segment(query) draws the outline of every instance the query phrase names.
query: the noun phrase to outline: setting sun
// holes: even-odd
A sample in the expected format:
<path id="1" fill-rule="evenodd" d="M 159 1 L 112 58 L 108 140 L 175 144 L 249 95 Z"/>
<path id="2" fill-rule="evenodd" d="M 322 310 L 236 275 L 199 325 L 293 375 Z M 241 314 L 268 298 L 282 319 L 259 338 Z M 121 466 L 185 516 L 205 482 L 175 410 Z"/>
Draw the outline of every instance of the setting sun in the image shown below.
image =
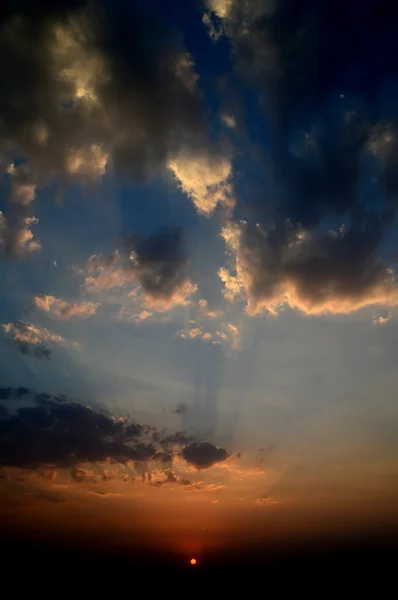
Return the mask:
<path id="1" fill-rule="evenodd" d="M 197 562 L 195 558 L 193 558 L 190 560 L 190 564 L 192 565 L 196 565 Z"/>

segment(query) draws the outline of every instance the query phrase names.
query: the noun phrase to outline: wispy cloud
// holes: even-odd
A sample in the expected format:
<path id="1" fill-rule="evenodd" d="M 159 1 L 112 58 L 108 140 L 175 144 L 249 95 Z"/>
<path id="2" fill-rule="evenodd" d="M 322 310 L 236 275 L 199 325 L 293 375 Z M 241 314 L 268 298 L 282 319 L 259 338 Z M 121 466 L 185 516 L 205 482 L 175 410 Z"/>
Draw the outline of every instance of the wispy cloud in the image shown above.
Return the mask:
<path id="1" fill-rule="evenodd" d="M 42 296 L 35 296 L 33 300 L 36 307 L 41 310 L 60 320 L 67 320 L 74 317 L 83 318 L 87 318 L 94 315 L 100 304 L 85 300 L 71 303 L 59 298 L 49 295 L 44 295 Z"/>
<path id="2" fill-rule="evenodd" d="M 31 323 L 19 321 L 7 323 L 1 326 L 6 337 L 13 340 L 17 349 L 23 354 L 39 357 L 51 358 L 53 345 L 67 344 L 68 342 L 62 337 L 49 331 L 48 329 L 37 326 Z"/>

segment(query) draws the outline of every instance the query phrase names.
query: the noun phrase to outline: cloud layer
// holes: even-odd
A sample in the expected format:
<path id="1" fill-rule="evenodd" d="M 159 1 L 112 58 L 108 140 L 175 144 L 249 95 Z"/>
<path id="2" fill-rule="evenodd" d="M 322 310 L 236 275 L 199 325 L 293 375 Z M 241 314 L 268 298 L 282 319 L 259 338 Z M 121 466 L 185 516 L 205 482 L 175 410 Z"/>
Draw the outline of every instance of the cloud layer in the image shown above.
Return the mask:
<path id="1" fill-rule="evenodd" d="M 188 463 L 198 468 L 209 468 L 216 463 L 225 461 L 229 456 L 228 452 L 209 443 L 197 444 L 180 432 L 168 435 L 151 426 L 129 421 L 124 418 L 115 418 L 81 404 L 69 401 L 64 396 L 51 396 L 47 394 L 37 394 L 26 388 L 0 388 L 0 400 L 8 401 L 0 417 L 0 465 L 32 469 L 42 468 L 49 464 L 56 468 L 73 468 L 72 477 L 77 481 L 85 476 L 79 464 L 112 461 L 123 464 L 130 462 L 146 463 L 150 461 L 161 464 L 171 464 L 174 458 L 181 455 Z M 13 410 L 13 401 L 23 399 L 26 405 Z"/>

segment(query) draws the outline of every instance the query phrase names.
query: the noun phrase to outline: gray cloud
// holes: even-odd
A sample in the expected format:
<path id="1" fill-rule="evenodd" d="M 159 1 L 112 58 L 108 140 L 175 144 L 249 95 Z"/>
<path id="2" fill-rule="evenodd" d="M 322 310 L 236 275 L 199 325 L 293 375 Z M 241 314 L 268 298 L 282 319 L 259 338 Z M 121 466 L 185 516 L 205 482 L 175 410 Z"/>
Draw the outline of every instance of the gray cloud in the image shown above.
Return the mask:
<path id="1" fill-rule="evenodd" d="M 227 269 L 221 269 L 220 276 L 224 283 L 224 294 L 228 300 L 244 299 L 249 313 L 254 314 L 266 310 L 273 313 L 285 305 L 300 309 L 308 314 L 335 313 L 348 313 L 370 305 L 383 304 L 398 305 L 398 291 L 393 270 L 381 261 L 378 255 L 381 233 L 376 216 L 370 214 L 367 222 L 346 231 L 343 226 L 339 230 L 317 235 L 299 228 L 294 228 L 290 222 L 285 223 L 285 227 L 264 229 L 250 226 L 244 222 L 226 228 L 223 233 L 228 247 L 234 258 L 234 265 Z"/>
<path id="2" fill-rule="evenodd" d="M 250 2 L 235 0 L 209 0 L 206 5 L 221 19 L 222 30 L 230 39 L 238 73 L 260 93 L 260 109 L 265 117 L 263 155 L 264 194 L 246 200 L 247 223 L 236 225 L 237 237 L 227 231 L 229 251 L 238 258 L 232 269 L 220 270 L 228 298 L 245 297 L 251 312 L 284 304 L 298 307 L 308 313 L 349 312 L 370 304 L 396 304 L 397 294 L 393 273 L 387 269 L 389 258 L 381 259 L 381 243 L 387 228 L 392 224 L 398 207 L 398 180 L 396 173 L 398 154 L 398 66 L 395 31 L 398 9 L 387 1 L 358 3 L 357 9 L 341 0 L 332 3 L 313 0 L 254 0 Z"/>
<path id="3" fill-rule="evenodd" d="M 63 0 L 54 5 L 29 1 L 8 10 L 2 20 L 0 39 L 0 76 L 7 83 L 0 97 L 0 136 L 4 153 L 23 153 L 29 159 L 32 170 L 45 175 L 56 173 L 82 181 L 97 181 L 108 165 L 139 180 L 145 179 L 164 166 L 192 139 L 205 141 L 206 136 L 201 102 L 196 91 L 194 67 L 179 37 L 157 11 L 150 10 L 144 3 L 119 3 L 117 11 L 106 1 L 92 5 L 88 2 Z"/>
<path id="4" fill-rule="evenodd" d="M 230 456 L 229 452 L 223 448 L 218 447 L 208 442 L 197 443 L 195 442 L 186 446 L 182 450 L 182 456 L 188 463 L 198 469 L 207 469 L 218 463 L 223 462 Z"/>
<path id="5" fill-rule="evenodd" d="M 49 465 L 53 468 L 69 468 L 71 477 L 78 482 L 85 481 L 88 476 L 87 470 L 81 467 L 81 463 L 95 463 L 103 461 L 125 464 L 132 461 L 137 465 L 145 465 L 150 461 L 171 465 L 174 456 L 182 451 L 182 456 L 191 464 L 203 468 L 225 459 L 228 455 L 227 451 L 209 444 L 191 444 L 183 447 L 189 439 L 178 432 L 163 439 L 155 435 L 156 428 L 109 416 L 78 403 L 69 401 L 62 397 L 39 394 L 29 391 L 30 405 L 17 408 L 13 413 L 0 414 L 0 465 L 32 469 L 42 469 Z M 5 391 L 2 395 L 7 402 L 14 397 L 21 398 L 25 396 L 18 391 L 22 388 L 0 388 Z"/>

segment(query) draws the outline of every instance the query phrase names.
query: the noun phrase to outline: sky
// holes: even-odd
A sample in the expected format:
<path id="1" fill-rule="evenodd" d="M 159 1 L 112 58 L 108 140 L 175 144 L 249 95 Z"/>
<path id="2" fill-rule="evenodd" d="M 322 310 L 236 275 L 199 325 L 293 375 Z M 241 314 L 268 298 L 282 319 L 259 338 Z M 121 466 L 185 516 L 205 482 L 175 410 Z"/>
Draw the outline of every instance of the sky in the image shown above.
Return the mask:
<path id="1" fill-rule="evenodd" d="M 397 327 L 398 95 L 397 8 L 394 3 L 348 0 L 117 0 L 9 1 L 0 12 L 0 351 L 0 524 L 10 539 L 43 539 L 52 544 L 123 549 L 124 553 L 160 552 L 176 564 L 196 557 L 199 566 L 233 550 L 241 553 L 362 535 L 366 532 L 397 531 L 398 482 Z"/>

